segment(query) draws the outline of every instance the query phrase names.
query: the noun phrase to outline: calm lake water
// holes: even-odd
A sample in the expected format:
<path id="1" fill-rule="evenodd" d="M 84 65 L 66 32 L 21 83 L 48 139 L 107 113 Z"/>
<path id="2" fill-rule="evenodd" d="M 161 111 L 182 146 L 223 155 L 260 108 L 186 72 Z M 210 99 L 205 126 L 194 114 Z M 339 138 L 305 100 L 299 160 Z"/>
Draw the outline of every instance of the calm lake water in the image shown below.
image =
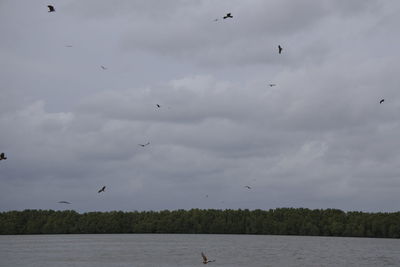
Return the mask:
<path id="1" fill-rule="evenodd" d="M 211 263 L 206 266 L 307 266 L 400 266 L 400 240 L 390 239 L 315 237 L 281 236 L 220 235 L 187 235 L 165 234 L 119 234 L 117 235 L 38 235 L 16 236 L 0 236 L 0 266 L 13 267 L 13 266 L 58 267 L 70 266 L 89 267 L 105 267 L 116 266 L 120 267 L 163 266 L 203 266 L 200 254 L 203 250 L 210 259 L 216 259 L 216 262 Z"/>

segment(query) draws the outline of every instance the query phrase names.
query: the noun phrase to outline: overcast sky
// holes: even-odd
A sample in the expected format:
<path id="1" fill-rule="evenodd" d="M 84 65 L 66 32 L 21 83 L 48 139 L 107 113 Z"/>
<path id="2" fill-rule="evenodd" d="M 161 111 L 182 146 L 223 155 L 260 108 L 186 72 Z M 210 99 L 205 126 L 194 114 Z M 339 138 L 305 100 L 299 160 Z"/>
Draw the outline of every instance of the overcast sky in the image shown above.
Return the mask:
<path id="1" fill-rule="evenodd" d="M 267 209 L 281 207 L 331 208 L 370 211 L 398 211 L 400 206 L 400 34 L 400 2 L 395 0 L 245 0 L 84 0 L 0 0 L 0 152 L 5 152 L 8 159 L 0 162 L 0 210 L 45 209 L 74 209 L 78 211 L 187 209 L 194 208 L 230 208 Z M 53 4 L 57 12 L 47 13 L 47 4 Z M 233 19 L 221 19 L 228 12 L 232 13 Z M 103 194 L 96 193 L 104 184 L 107 188 Z M 62 200 L 71 201 L 72 205 L 57 204 Z M 278 54 L 278 44 L 284 48 L 282 54 Z M 138 146 L 149 142 L 147 147 Z"/>

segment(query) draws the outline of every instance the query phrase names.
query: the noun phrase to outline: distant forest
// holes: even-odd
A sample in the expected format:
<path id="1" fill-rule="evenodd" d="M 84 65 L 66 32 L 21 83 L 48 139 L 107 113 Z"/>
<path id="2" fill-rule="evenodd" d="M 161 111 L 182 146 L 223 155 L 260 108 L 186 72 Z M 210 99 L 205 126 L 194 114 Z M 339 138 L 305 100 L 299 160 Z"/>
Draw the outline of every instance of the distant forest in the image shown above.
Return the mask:
<path id="1" fill-rule="evenodd" d="M 279 208 L 267 210 L 218 210 L 210 209 L 206 210 L 196 209 L 191 210 L 126 212 L 119 211 L 105 212 L 91 212 L 81 214 L 71 210 L 64 211 L 40 210 L 9 211 L 0 213 L 0 234 L 89 234 L 112 233 L 177 233 L 200 234 L 247 234 L 282 235 L 336 236 L 359 237 L 400 238 L 400 212 L 388 213 L 345 212 L 336 209 L 314 210 L 299 208 Z"/>

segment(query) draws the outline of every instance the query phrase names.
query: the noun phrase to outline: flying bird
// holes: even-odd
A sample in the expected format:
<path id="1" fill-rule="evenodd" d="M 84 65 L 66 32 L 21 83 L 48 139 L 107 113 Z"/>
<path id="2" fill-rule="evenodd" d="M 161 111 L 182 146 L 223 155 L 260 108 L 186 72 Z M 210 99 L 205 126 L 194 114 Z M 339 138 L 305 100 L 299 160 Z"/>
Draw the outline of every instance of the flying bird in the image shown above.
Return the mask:
<path id="1" fill-rule="evenodd" d="M 227 13 L 223 18 L 223 19 L 232 18 L 234 17 L 230 14 L 232 13 Z"/>
<path id="2" fill-rule="evenodd" d="M 107 186 L 103 186 L 98 192 L 99 193 L 104 192 L 106 187 Z"/>
<path id="3" fill-rule="evenodd" d="M 283 46 L 282 48 L 279 44 L 278 46 L 279 54 L 281 54 L 283 49 Z"/>
<path id="4" fill-rule="evenodd" d="M 70 202 L 66 201 L 60 201 L 57 203 L 66 204 L 72 204 Z"/>
<path id="5" fill-rule="evenodd" d="M 5 153 L 1 153 L 0 156 L 0 160 L 6 160 L 7 158 L 6 156 L 5 158 Z"/>
<path id="6" fill-rule="evenodd" d="M 215 22 L 219 20 L 217 17 L 216 19 L 214 19 Z"/>
<path id="7" fill-rule="evenodd" d="M 276 86 L 276 84 L 269 84 L 270 87 Z"/>
<path id="8" fill-rule="evenodd" d="M 208 260 L 206 256 L 202 251 L 201 254 L 201 255 L 203 259 L 203 264 L 206 264 L 211 262 L 215 262 L 215 260 Z"/>
<path id="9" fill-rule="evenodd" d="M 381 104 L 386 100 L 383 99 L 381 99 L 379 103 Z"/>
<path id="10" fill-rule="evenodd" d="M 101 64 L 101 67 L 103 70 L 107 70 L 107 68 L 102 65 Z"/>
<path id="11" fill-rule="evenodd" d="M 156 104 L 157 108 L 158 108 L 162 107 L 158 104 Z"/>
<path id="12" fill-rule="evenodd" d="M 50 5 L 47 6 L 49 10 L 48 12 L 55 12 L 55 10 L 54 6 Z"/>
<path id="13" fill-rule="evenodd" d="M 150 144 L 150 142 L 145 143 L 147 144 L 139 144 L 139 146 L 144 147 Z"/>
<path id="14" fill-rule="evenodd" d="M 70 45 L 66 45 L 65 47 L 66 47 L 70 48 L 74 46 Z"/>
<path id="15" fill-rule="evenodd" d="M 251 189 L 251 187 L 246 185 L 247 186 L 243 186 L 246 187 L 244 188 Z"/>

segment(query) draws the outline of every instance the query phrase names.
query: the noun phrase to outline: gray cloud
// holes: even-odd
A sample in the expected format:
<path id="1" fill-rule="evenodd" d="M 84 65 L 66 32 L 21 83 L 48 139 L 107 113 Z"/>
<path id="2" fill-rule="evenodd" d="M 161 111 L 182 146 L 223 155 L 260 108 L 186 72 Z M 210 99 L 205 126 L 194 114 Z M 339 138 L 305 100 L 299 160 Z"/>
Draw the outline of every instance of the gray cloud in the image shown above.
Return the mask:
<path id="1" fill-rule="evenodd" d="M 360 16 L 372 15 L 372 12 L 379 12 L 379 6 L 373 1 L 357 1 L 357 5 L 343 2 L 337 4 L 332 1 L 304 1 L 297 3 L 290 1 L 275 1 L 271 2 L 259 1 L 251 1 L 251 3 L 236 2 L 233 9 L 227 9 L 235 15 L 233 20 L 221 20 L 221 16 L 227 12 L 225 5 L 215 5 L 215 1 L 205 1 L 202 6 L 194 5 L 190 7 L 182 6 L 170 11 L 173 15 L 168 17 L 163 21 L 149 17 L 134 17 L 123 41 L 123 46 L 128 49 L 141 49 L 146 51 L 155 52 L 167 57 L 176 57 L 183 60 L 193 61 L 199 64 L 210 66 L 221 66 L 236 64 L 278 64 L 292 65 L 310 58 L 309 53 L 314 52 L 327 53 L 329 49 L 322 39 L 332 39 L 325 31 L 326 27 L 339 27 Z M 283 43 L 286 50 L 295 52 L 293 54 L 285 51 L 284 56 L 277 56 L 277 45 Z M 146 31 L 142 31 L 142 20 L 146 20 Z M 318 31 L 320 24 L 324 25 L 324 31 Z M 212 20 L 215 16 L 220 19 L 217 23 Z M 213 14 L 215 10 L 220 10 L 218 14 Z M 189 21 L 192 23 L 182 23 L 182 21 Z M 211 12 L 214 17 L 209 17 Z"/>
<path id="2" fill-rule="evenodd" d="M 5 41 L 0 43 L 0 77 L 2 81 L 0 88 L 0 150 L 5 152 L 10 159 L 0 162 L 0 209 L 59 208 L 56 203 L 59 199 L 72 201 L 76 210 L 111 210 L 199 208 L 271 208 L 284 206 L 385 211 L 397 209 L 399 180 L 399 122 L 400 96 L 397 89 L 399 63 L 397 30 L 399 3 L 378 1 L 305 1 L 298 3 L 287 1 L 175 1 L 171 2 L 139 1 L 71 1 L 54 2 L 57 12 L 48 15 L 45 2 L 1 1 L 0 31 Z M 233 12 L 233 20 L 213 22 L 227 12 Z M 277 44 L 284 45 L 284 54 L 277 55 Z M 108 186 L 104 195 L 95 193 L 103 185 Z M 144 148 L 137 145 L 150 141 L 150 145 Z M 252 186 L 252 191 L 243 189 L 244 184 Z M 108 66 L 105 72 L 99 65 Z"/>

